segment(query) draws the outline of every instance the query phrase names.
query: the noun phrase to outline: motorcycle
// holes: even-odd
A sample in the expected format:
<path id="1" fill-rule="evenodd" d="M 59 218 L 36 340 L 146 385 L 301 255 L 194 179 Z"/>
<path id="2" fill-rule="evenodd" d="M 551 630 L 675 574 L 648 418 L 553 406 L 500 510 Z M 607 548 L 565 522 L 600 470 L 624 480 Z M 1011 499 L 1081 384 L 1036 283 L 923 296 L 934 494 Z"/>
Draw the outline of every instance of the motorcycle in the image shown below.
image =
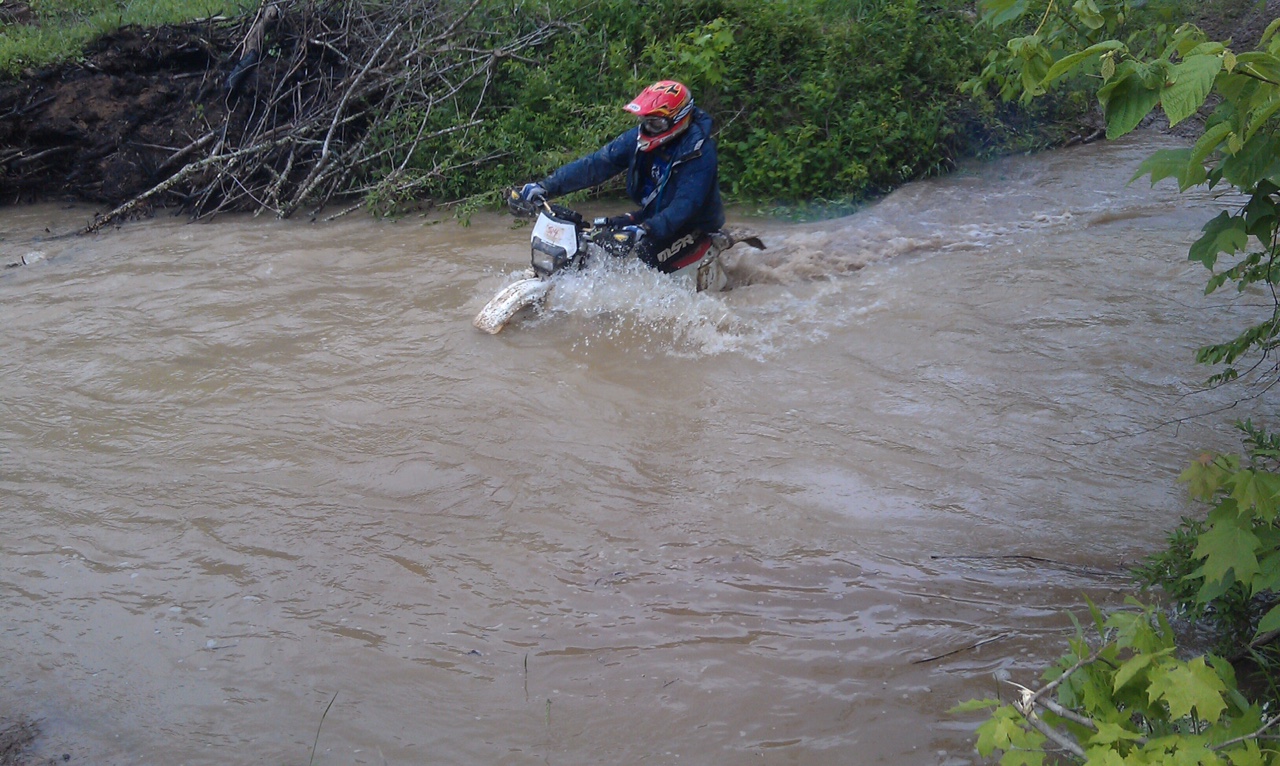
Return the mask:
<path id="1" fill-rule="evenodd" d="M 497 334 L 524 308 L 544 303 L 554 288 L 559 275 L 584 268 L 594 260 L 606 257 L 633 258 L 636 242 L 633 234 L 610 219 L 600 218 L 589 220 L 575 210 L 545 201 L 539 205 L 522 199 L 517 189 L 508 193 L 508 204 L 513 214 L 522 217 L 536 217 L 531 236 L 531 264 L 524 278 L 505 287 L 476 315 L 472 325 L 486 333 Z M 679 252 L 678 268 L 671 272 L 673 277 L 688 280 L 698 292 L 723 290 L 727 280 L 718 256 L 739 242 L 760 250 L 766 247 L 755 235 L 738 235 L 716 230 L 696 240 L 676 241 L 667 251 Z"/>

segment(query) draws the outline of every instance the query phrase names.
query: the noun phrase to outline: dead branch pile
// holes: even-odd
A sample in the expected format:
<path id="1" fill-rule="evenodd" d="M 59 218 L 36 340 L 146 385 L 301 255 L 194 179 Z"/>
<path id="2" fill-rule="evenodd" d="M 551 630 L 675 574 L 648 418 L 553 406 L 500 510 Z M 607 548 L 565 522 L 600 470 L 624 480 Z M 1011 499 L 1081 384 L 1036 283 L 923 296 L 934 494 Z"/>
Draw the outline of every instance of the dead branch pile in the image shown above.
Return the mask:
<path id="1" fill-rule="evenodd" d="M 163 201 L 176 201 L 195 219 L 206 219 L 226 211 L 268 212 L 285 219 L 305 208 L 312 216 L 333 201 L 377 189 L 386 196 L 405 198 L 432 179 L 493 158 L 479 157 L 423 170 L 421 160 L 409 165 L 417 150 L 432 139 L 481 125 L 483 101 L 500 63 L 546 41 L 564 26 L 549 21 L 514 39 L 498 39 L 480 29 L 475 14 L 481 0 L 464 5 L 437 0 L 401 0 L 389 3 L 282 0 L 264 5 L 256 16 L 243 22 L 231 72 L 216 87 L 227 108 L 188 144 L 172 151 L 158 168 L 161 181 L 96 219 L 85 230 L 92 231 Z M 417 131 L 379 132 L 378 124 L 389 117 L 414 119 Z M 432 111 L 445 104 L 469 117 L 441 128 Z"/>

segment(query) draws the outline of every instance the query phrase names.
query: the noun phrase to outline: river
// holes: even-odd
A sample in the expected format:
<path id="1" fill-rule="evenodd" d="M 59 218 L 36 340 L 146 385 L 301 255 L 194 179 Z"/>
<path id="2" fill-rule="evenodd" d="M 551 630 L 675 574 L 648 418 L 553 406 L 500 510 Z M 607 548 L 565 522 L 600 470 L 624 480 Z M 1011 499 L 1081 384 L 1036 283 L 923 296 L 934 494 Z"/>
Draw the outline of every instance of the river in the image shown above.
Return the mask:
<path id="1" fill-rule="evenodd" d="M 946 712 L 961 700 L 996 694 L 998 671 L 1028 683 L 1063 649 L 1086 598 L 1117 608 L 1130 589 L 1125 573 L 1192 507 L 1175 477 L 1201 449 L 1238 449 L 1231 422 L 1259 404 L 1192 418 L 1234 402 L 1241 390 L 1203 391 L 1193 349 L 1243 324 L 1251 309 L 1202 292 L 1206 271 L 1185 257 L 1202 224 L 1232 201 L 1128 178 L 1160 138 L 1151 135 L 966 167 L 949 177 L 914 183 L 849 218 L 793 225 L 736 212 L 730 222 L 759 232 L 770 250 L 729 253 L 735 290 L 696 296 L 653 274 L 624 270 L 567 285 L 559 308 L 490 337 L 471 328 L 471 316 L 528 261 L 528 230 L 493 212 L 467 226 L 415 216 L 384 223 L 357 216 L 316 223 L 233 217 L 202 225 L 163 215 L 86 237 L 50 237 L 88 222 L 88 208 L 52 205 L 0 209 L 0 261 L 32 263 L 0 272 L 0 663 L 0 714 L 40 719 L 39 754 L 92 764 L 305 764 L 354 764 L 972 764 L 974 716 Z"/>

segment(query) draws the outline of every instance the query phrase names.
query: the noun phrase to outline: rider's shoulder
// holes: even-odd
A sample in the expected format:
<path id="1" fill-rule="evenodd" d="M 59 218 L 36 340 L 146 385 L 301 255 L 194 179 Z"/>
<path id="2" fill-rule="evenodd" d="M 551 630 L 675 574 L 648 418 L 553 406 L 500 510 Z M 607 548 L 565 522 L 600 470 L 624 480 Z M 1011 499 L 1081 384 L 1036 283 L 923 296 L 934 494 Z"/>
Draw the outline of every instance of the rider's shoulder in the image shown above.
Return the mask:
<path id="1" fill-rule="evenodd" d="M 695 108 L 695 117 L 689 128 L 680 138 L 674 148 L 677 156 L 688 159 L 710 152 L 714 152 L 715 144 L 712 135 L 712 118 L 707 113 Z"/>

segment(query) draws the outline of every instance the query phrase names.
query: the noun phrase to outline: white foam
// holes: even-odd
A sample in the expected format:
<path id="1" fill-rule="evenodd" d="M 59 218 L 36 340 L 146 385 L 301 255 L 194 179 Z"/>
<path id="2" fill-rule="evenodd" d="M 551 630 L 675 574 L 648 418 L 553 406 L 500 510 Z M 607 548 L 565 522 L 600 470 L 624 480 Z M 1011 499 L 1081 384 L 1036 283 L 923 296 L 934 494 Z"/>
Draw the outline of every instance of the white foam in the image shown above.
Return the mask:
<path id="1" fill-rule="evenodd" d="M 689 357 L 735 353 L 760 360 L 782 349 L 823 338 L 832 320 L 824 297 L 841 291 L 835 282 L 816 283 L 794 290 L 771 286 L 720 293 L 696 293 L 688 282 L 662 274 L 636 261 L 606 261 L 580 272 L 563 275 L 544 311 L 542 321 L 563 321 L 571 316 L 582 321 L 582 347 L 601 341 L 642 353 Z"/>

